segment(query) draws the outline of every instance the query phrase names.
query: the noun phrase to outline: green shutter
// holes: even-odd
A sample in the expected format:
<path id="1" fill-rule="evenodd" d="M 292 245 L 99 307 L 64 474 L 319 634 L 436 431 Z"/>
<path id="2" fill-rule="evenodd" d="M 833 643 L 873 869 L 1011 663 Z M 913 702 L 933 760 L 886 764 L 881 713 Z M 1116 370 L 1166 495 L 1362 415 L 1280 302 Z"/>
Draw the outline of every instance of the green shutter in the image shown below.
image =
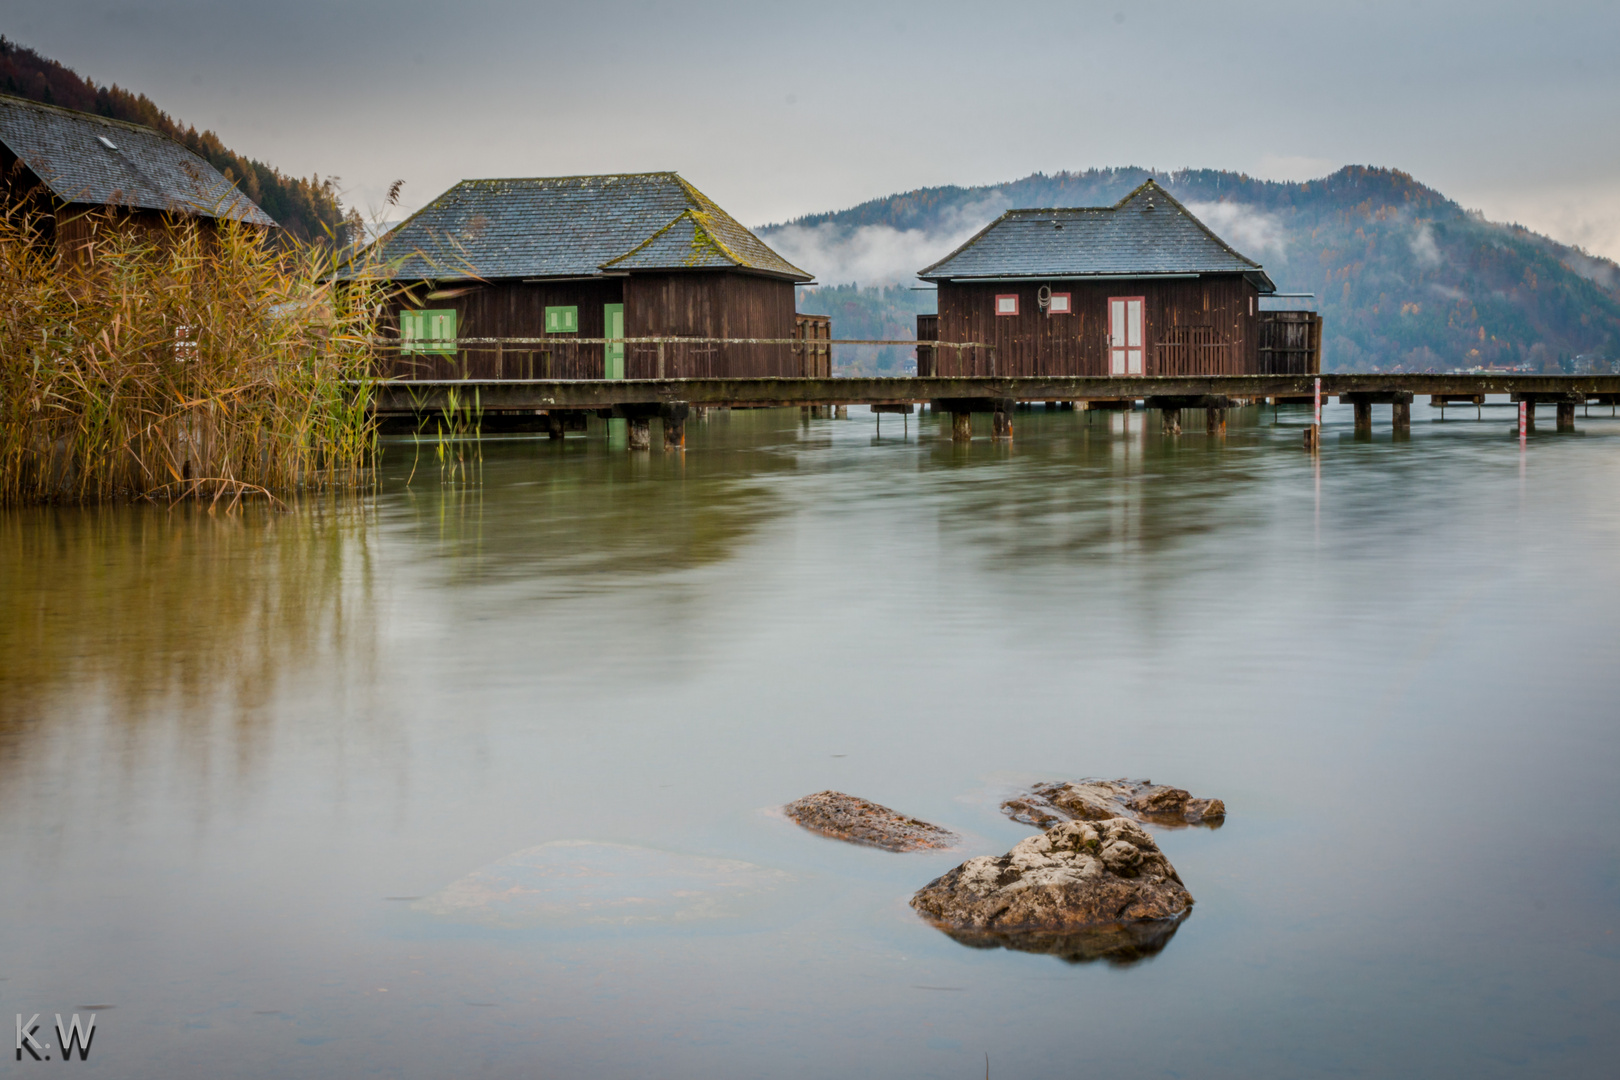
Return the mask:
<path id="1" fill-rule="evenodd" d="M 407 355 L 418 354 L 455 355 L 457 334 L 457 315 L 454 309 L 422 310 L 403 309 L 400 313 L 401 353 Z"/>
<path id="2" fill-rule="evenodd" d="M 577 333 L 579 327 L 577 306 L 547 306 L 545 310 L 545 332 L 550 333 Z"/>

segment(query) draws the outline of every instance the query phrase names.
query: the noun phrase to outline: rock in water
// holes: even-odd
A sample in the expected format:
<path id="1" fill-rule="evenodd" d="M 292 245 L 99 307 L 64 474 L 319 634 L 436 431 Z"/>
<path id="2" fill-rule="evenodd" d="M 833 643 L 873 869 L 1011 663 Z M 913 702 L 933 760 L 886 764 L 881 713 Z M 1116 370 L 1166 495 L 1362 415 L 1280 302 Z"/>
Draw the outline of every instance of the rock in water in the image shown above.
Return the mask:
<path id="1" fill-rule="evenodd" d="M 1162 949 L 1194 901 L 1150 835 L 1137 823 L 1121 816 L 1104 820 L 1064 822 L 1015 846 L 1007 855 L 971 858 L 918 891 L 910 903 L 923 917 L 960 942 L 979 947 L 1003 947 L 1057 955 L 1072 962 L 1105 958 L 1126 962 Z"/>
<path id="2" fill-rule="evenodd" d="M 1065 820 L 1102 820 L 1115 817 L 1126 817 L 1161 825 L 1179 825 L 1200 824 L 1215 828 L 1225 820 L 1225 805 L 1221 799 L 1194 798 L 1184 789 L 1152 784 L 1149 780 L 1115 780 L 1086 779 L 1076 782 L 1060 782 L 1037 785 L 1030 793 L 1004 801 L 1001 810 L 1015 820 L 1044 829 Z"/>
<path id="3" fill-rule="evenodd" d="M 784 810 L 788 817 L 805 828 L 828 837 L 897 852 L 949 848 L 959 840 L 957 835 L 936 825 L 901 815 L 888 808 L 861 798 L 834 791 L 821 791 L 785 805 Z"/>

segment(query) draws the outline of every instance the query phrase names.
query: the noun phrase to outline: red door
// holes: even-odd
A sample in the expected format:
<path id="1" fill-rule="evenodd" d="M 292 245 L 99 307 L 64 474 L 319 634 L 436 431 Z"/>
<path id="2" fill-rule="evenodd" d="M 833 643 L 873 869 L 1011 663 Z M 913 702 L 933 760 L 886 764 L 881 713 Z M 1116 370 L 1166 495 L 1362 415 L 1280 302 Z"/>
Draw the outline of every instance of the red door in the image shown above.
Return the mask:
<path id="1" fill-rule="evenodd" d="M 1111 297 L 1109 301 L 1109 333 L 1110 375 L 1143 375 L 1144 336 L 1143 319 L 1144 297 Z"/>

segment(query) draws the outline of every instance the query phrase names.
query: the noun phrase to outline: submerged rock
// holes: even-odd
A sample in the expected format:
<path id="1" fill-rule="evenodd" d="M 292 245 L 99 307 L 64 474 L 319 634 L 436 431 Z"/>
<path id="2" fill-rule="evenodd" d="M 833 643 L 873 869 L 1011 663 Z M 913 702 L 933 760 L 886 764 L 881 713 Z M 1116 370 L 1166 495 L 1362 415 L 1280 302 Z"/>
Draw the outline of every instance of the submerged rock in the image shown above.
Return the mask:
<path id="1" fill-rule="evenodd" d="M 783 810 L 789 818 L 809 830 L 831 838 L 897 852 L 950 848 L 960 838 L 948 830 L 920 820 L 903 816 L 888 808 L 861 798 L 835 791 L 822 791 L 787 804 Z"/>
<path id="2" fill-rule="evenodd" d="M 1105 958 L 1130 961 L 1162 949 L 1194 900 L 1150 835 L 1136 822 L 1120 816 L 1104 820 L 1064 822 L 1015 846 L 1007 855 L 971 858 L 918 891 L 911 900 L 913 909 L 956 940 L 977 947 L 1002 947 L 1057 955 L 1072 962 Z"/>
<path id="3" fill-rule="evenodd" d="M 684 924 L 704 920 L 736 921 L 747 917 L 786 892 L 792 878 L 785 873 L 741 861 L 683 854 L 623 844 L 564 839 L 521 850 L 480 868 L 412 906 L 418 912 L 454 921 L 506 929 L 534 928 L 628 927 Z"/>
<path id="4" fill-rule="evenodd" d="M 1086 779 L 1076 782 L 1059 782 L 1037 785 L 1027 794 L 1003 801 L 1002 811 L 1015 820 L 1044 829 L 1066 820 L 1096 821 L 1117 817 L 1125 817 L 1161 825 L 1202 825 L 1218 828 L 1225 818 L 1225 803 L 1219 799 L 1194 798 L 1185 789 L 1153 784 L 1147 780 L 1117 780 Z"/>

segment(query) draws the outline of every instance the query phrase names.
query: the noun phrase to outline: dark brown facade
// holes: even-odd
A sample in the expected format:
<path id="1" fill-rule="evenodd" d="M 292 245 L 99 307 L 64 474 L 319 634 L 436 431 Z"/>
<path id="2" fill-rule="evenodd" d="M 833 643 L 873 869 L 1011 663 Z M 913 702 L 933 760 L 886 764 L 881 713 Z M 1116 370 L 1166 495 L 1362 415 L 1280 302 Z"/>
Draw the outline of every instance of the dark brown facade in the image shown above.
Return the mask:
<path id="1" fill-rule="evenodd" d="M 623 304 L 624 337 L 793 339 L 796 335 L 794 282 L 728 270 L 648 273 L 568 281 L 466 283 L 416 287 L 391 313 L 392 329 L 398 330 L 398 310 L 403 306 L 455 311 L 457 338 L 547 338 L 546 344 L 469 345 L 452 356 L 417 353 L 384 362 L 384 377 L 425 378 L 540 378 L 597 379 L 605 377 L 607 346 L 578 340 L 606 338 L 608 305 Z M 695 340 L 665 343 L 662 348 L 649 342 L 625 345 L 624 378 L 782 377 L 802 375 L 800 350 L 791 345 L 725 344 Z M 578 331 L 547 334 L 544 314 L 548 307 L 574 307 L 578 314 Z"/>
<path id="2" fill-rule="evenodd" d="M 940 282 L 938 290 L 938 314 L 932 326 L 939 342 L 981 343 L 981 348 L 925 350 L 930 355 L 919 357 L 918 375 L 1022 376 L 1109 375 L 1109 300 L 1116 298 L 1143 299 L 1143 376 L 1242 374 L 1259 373 L 1260 290 L 1241 274 L 1176 278 L 1142 278 L 1104 281 Z M 1068 314 L 1043 310 L 1038 300 L 1043 285 L 1055 295 L 1069 295 Z M 1017 296 L 1017 314 L 997 314 L 997 297 Z M 924 335 L 923 316 L 919 318 L 919 339 Z"/>

